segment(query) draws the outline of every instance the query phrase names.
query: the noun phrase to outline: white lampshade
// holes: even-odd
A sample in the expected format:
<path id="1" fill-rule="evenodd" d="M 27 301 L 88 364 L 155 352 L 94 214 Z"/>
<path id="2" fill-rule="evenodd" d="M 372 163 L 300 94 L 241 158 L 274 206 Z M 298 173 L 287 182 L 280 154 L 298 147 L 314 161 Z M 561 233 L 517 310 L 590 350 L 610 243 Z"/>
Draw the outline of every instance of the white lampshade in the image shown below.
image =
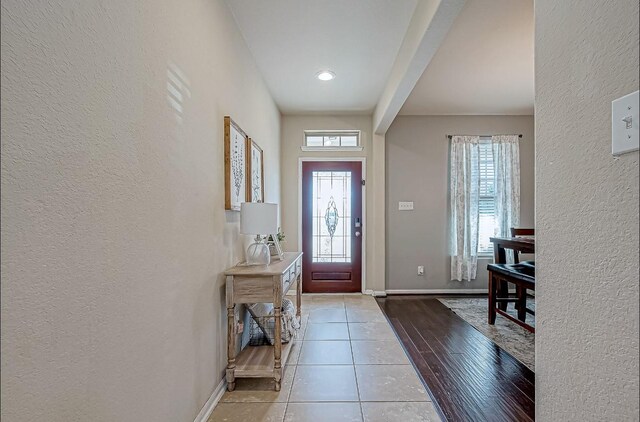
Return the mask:
<path id="1" fill-rule="evenodd" d="M 278 208 L 278 204 L 246 202 L 241 204 L 241 233 L 251 235 L 261 235 L 276 234 L 278 231 L 278 223 L 277 218 Z"/>

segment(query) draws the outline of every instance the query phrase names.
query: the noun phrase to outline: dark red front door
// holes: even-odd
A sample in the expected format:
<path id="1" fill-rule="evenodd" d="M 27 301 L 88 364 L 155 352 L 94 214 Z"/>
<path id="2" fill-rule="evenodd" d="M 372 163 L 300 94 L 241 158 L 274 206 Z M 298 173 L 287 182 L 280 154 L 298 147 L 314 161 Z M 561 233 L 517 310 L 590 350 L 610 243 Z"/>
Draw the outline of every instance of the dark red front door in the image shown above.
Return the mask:
<path id="1" fill-rule="evenodd" d="M 361 291 L 362 255 L 362 162 L 303 162 L 302 171 L 302 223 L 303 259 L 303 292 L 312 293 L 341 293 Z"/>

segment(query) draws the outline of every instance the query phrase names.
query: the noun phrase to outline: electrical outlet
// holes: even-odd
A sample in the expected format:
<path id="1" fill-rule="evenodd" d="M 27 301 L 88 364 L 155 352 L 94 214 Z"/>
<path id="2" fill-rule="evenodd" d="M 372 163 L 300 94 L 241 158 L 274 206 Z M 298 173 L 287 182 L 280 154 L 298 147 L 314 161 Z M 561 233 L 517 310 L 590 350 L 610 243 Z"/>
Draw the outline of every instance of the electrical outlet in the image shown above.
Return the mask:
<path id="1" fill-rule="evenodd" d="M 424 276 L 424 270 L 425 272 L 424 266 L 418 266 L 418 269 L 417 274 L 420 276 Z"/>

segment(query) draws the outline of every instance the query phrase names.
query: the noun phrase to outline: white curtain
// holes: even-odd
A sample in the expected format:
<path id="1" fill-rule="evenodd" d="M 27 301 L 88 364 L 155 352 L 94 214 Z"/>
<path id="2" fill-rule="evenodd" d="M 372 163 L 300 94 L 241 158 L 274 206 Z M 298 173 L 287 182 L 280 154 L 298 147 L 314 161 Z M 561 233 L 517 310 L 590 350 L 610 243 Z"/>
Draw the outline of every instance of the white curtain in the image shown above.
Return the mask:
<path id="1" fill-rule="evenodd" d="M 451 206 L 451 232 L 450 236 L 451 254 L 451 279 L 461 281 L 465 280 L 469 281 L 476 278 L 477 268 L 478 235 L 479 223 L 479 190 L 480 186 L 479 167 L 479 136 L 453 136 L 451 143 L 450 172 Z"/>
<path id="2" fill-rule="evenodd" d="M 494 168 L 496 203 L 496 212 L 497 236 L 510 236 L 510 227 L 519 227 L 520 207 L 520 170 L 519 147 L 519 137 L 516 135 L 498 135 L 492 137 L 492 145 Z"/>

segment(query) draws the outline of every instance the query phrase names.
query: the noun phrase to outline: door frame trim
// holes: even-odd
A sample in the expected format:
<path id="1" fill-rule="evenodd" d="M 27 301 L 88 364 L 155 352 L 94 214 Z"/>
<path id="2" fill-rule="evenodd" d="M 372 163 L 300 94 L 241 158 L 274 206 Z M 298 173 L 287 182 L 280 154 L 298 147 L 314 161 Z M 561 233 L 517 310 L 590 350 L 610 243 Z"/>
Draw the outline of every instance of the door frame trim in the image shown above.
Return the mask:
<path id="1" fill-rule="evenodd" d="M 298 223 L 298 250 L 302 252 L 302 170 L 303 162 L 360 162 L 362 166 L 361 172 L 363 180 L 367 181 L 366 162 L 366 157 L 299 157 L 298 162 Z M 366 183 L 362 188 L 362 224 L 364 227 L 362 238 L 361 277 L 361 293 L 365 294 L 367 281 L 366 274 L 366 244 L 368 228 L 366 214 Z"/>

